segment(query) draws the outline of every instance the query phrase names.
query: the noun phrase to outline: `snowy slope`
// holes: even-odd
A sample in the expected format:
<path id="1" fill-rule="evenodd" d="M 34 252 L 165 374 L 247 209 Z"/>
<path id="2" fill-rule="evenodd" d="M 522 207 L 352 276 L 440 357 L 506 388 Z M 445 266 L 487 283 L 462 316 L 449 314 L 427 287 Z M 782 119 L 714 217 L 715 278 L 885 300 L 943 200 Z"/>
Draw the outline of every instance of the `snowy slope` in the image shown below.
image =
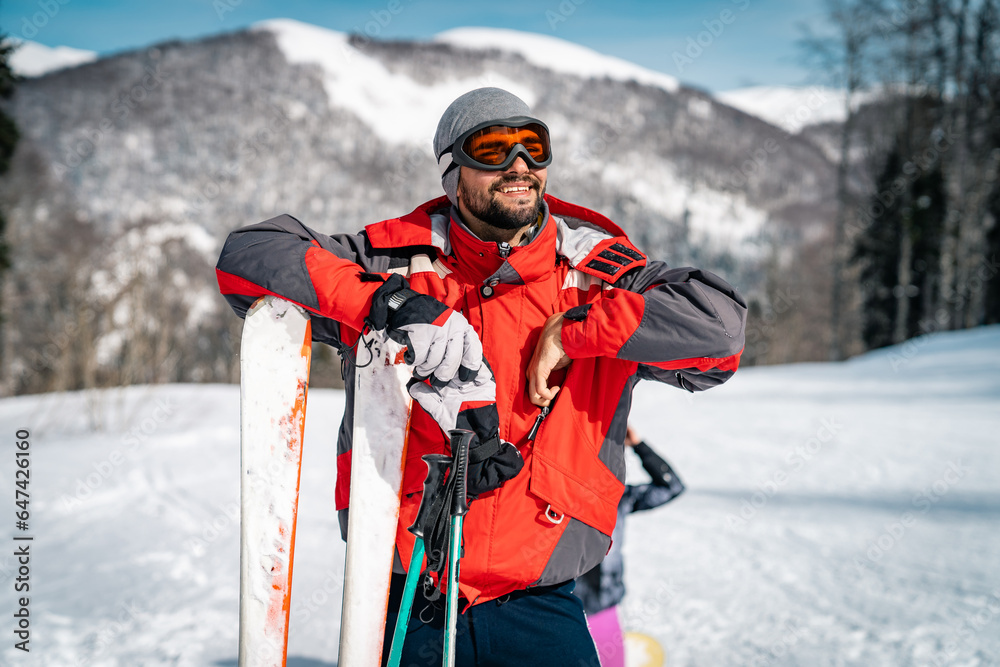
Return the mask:
<path id="1" fill-rule="evenodd" d="M 410 143 L 421 148 L 427 144 L 442 113 L 449 103 L 461 94 L 482 86 L 498 86 L 516 94 L 532 106 L 537 96 L 530 87 L 506 76 L 500 71 L 489 71 L 472 78 L 450 78 L 431 85 L 422 84 L 405 75 L 391 72 L 381 63 L 350 44 L 348 34 L 289 19 L 273 19 L 254 24 L 253 29 L 272 32 L 289 62 L 320 65 L 324 73 L 324 82 L 331 104 L 345 107 L 364 119 L 380 137 L 394 143 Z M 437 34 L 433 41 L 471 50 L 497 49 L 518 54 L 534 65 L 564 74 L 587 78 L 608 78 L 624 81 L 634 81 L 676 92 L 680 84 L 674 78 L 551 36 L 519 31 L 487 28 L 458 28 Z"/>
<path id="2" fill-rule="evenodd" d="M 935 335 L 848 362 L 747 369 L 722 387 L 698 396 L 645 383 L 636 392 L 632 423 L 673 463 L 690 490 L 670 506 L 630 518 L 625 553 L 629 594 L 622 615 L 627 627 L 657 636 L 674 665 L 979 665 L 1000 663 L 1000 580 L 996 567 L 1000 458 L 1000 327 Z M 238 597 L 239 404 L 236 386 L 175 385 L 13 398 L 0 401 L 0 424 L 7 435 L 0 461 L 1 494 L 13 502 L 13 433 L 21 427 L 31 430 L 31 522 L 31 547 L 31 654 L 14 650 L 9 639 L 0 650 L 1 664 L 53 666 L 211 665 L 235 667 Z M 323 667 L 336 663 L 343 553 L 333 506 L 335 436 L 344 400 L 340 391 L 314 391 L 309 399 L 290 643 L 290 667 Z M 14 602 L 11 514 L 1 527 L 0 616 L 11 620 Z"/>
<path id="3" fill-rule="evenodd" d="M 25 77 L 37 77 L 67 67 L 71 67 L 96 60 L 98 56 L 96 52 L 63 46 L 51 47 L 28 40 L 13 40 L 21 43 L 10 59 L 11 67 L 15 73 Z"/>
<path id="4" fill-rule="evenodd" d="M 448 30 L 436 35 L 433 40 L 472 50 L 496 49 L 517 53 L 536 66 L 583 78 L 598 78 L 605 77 L 622 81 L 635 81 L 641 84 L 659 87 L 670 92 L 676 92 L 680 85 L 676 78 L 635 64 L 619 58 L 605 55 L 591 49 L 549 35 L 505 29 L 492 28 L 464 27 Z"/>
<path id="5" fill-rule="evenodd" d="M 324 84 L 330 104 L 346 108 L 362 119 L 383 139 L 392 143 L 411 144 L 431 154 L 430 143 L 439 119 L 451 101 L 463 93 L 487 85 L 501 87 L 521 97 L 530 105 L 534 103 L 535 95 L 529 88 L 495 72 L 489 72 L 480 77 L 465 79 L 448 79 L 434 85 L 424 85 L 405 75 L 391 72 L 382 63 L 350 45 L 347 34 L 289 19 L 273 19 L 255 24 L 253 29 L 273 32 L 277 38 L 279 46 L 290 63 L 320 65 L 324 74 Z"/>
<path id="6" fill-rule="evenodd" d="M 846 117 L 845 94 L 843 90 L 819 86 L 803 87 L 779 86 L 755 86 L 716 93 L 715 97 L 718 101 L 760 118 L 791 133 L 796 133 L 807 125 L 826 122 L 842 122 Z"/>

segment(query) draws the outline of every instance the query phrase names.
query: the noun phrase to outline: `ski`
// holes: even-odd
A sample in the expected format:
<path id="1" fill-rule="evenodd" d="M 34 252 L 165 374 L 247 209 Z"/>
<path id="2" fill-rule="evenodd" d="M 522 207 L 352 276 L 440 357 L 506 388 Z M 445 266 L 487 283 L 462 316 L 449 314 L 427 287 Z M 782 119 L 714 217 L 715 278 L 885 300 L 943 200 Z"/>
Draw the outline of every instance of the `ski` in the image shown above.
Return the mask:
<path id="1" fill-rule="evenodd" d="M 239 667 L 284 667 L 286 660 L 293 560 L 301 458 L 311 355 L 311 325 L 308 316 L 297 306 L 271 295 L 257 301 L 246 314 L 241 345 L 241 515 Z"/>
<path id="2" fill-rule="evenodd" d="M 339 667 L 378 667 L 381 659 L 390 581 L 394 556 L 403 467 L 411 406 L 411 400 L 406 387 L 412 376 L 412 368 L 403 361 L 405 348 L 387 337 L 382 331 L 370 331 L 362 336 L 356 351 L 356 376 L 347 551 L 346 556 L 339 659 Z"/>

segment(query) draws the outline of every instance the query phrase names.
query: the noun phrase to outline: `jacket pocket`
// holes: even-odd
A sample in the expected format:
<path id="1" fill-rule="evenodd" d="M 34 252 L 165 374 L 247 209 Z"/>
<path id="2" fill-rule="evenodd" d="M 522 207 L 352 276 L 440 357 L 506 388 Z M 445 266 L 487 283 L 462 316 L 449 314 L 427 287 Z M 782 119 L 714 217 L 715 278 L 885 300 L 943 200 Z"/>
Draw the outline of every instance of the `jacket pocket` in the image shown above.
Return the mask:
<path id="1" fill-rule="evenodd" d="M 592 462 L 579 461 L 568 467 L 564 461 L 551 459 L 535 451 L 529 488 L 531 493 L 546 503 L 545 518 L 554 523 L 560 523 L 567 517 L 575 518 L 609 536 L 613 533 L 617 517 L 617 504 L 624 488 L 623 483 L 594 456 Z"/>
<path id="2" fill-rule="evenodd" d="M 617 405 L 618 389 L 628 377 L 621 372 L 609 375 L 609 364 L 599 365 L 596 359 L 578 359 L 573 362 L 558 396 L 539 431 L 533 447 L 529 491 L 548 505 L 555 514 L 547 517 L 551 522 L 562 514 L 574 518 L 610 536 L 617 520 L 617 507 L 625 485 L 600 458 L 599 451 Z M 594 382 L 607 386 L 610 395 L 601 394 L 595 399 Z"/>

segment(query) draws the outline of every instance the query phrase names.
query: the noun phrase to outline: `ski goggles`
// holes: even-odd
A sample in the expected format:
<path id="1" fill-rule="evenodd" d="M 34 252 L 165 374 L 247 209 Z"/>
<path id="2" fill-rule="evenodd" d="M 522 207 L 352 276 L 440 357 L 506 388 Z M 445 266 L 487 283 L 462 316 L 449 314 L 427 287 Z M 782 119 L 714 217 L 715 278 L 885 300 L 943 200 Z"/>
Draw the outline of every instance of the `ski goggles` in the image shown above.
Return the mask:
<path id="1" fill-rule="evenodd" d="M 498 122 L 493 121 L 479 125 L 460 135 L 451 148 L 451 159 L 445 159 L 446 152 L 439 160 L 443 175 L 458 165 L 486 171 L 507 170 L 519 156 L 524 159 L 529 168 L 544 168 L 552 161 L 551 150 L 547 126 L 540 121 L 527 117 L 517 117 Z"/>

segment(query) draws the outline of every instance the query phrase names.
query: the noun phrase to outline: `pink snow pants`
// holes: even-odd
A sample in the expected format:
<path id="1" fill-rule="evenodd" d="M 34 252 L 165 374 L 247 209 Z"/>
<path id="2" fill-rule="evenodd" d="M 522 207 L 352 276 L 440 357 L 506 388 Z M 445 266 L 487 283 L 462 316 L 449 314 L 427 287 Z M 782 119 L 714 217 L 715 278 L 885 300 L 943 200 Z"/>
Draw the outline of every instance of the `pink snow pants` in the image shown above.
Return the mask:
<path id="1" fill-rule="evenodd" d="M 624 667 L 625 663 L 623 634 L 617 614 L 617 606 L 616 605 L 587 617 L 587 622 L 598 651 L 602 667 Z"/>

